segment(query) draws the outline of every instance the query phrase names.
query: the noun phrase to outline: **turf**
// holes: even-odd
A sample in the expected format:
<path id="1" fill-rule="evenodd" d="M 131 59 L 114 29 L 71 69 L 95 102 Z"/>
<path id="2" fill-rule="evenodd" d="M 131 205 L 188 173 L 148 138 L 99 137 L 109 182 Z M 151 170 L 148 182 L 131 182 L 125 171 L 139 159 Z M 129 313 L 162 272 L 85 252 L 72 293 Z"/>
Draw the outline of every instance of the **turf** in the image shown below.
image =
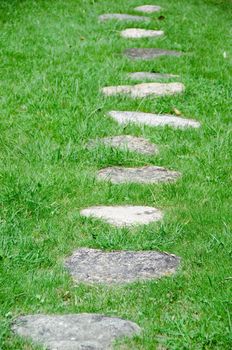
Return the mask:
<path id="1" fill-rule="evenodd" d="M 0 231 L 0 350 L 40 349 L 12 335 L 9 324 L 19 315 L 33 313 L 70 313 L 91 312 L 122 317 L 138 323 L 143 329 L 142 335 L 126 342 L 126 348 L 141 349 L 224 349 L 232 349 L 231 292 L 232 279 L 231 210 L 231 101 L 232 71 L 231 26 L 232 3 L 228 0 L 180 0 L 176 1 L 160 0 L 155 4 L 163 6 L 161 13 L 153 14 L 151 23 L 137 23 L 135 27 L 165 30 L 165 38 L 133 40 L 120 38 L 119 31 L 134 25 L 112 21 L 98 23 L 97 16 L 106 12 L 134 13 L 133 7 L 144 4 L 137 0 L 126 1 L 118 0 L 68 0 L 10 1 L 2 0 L 0 6 L 0 61 L 1 71 L 0 94 L 1 141 L 0 154 Z M 78 247 L 100 248 L 105 250 L 122 249 L 167 251 L 182 257 L 181 268 L 175 276 L 154 281 L 110 288 L 98 286 L 75 285 L 63 265 L 63 259 Z M 120 97 L 105 98 L 99 91 L 103 86 L 129 83 L 126 73 L 143 70 L 177 74 L 186 87 L 184 95 L 153 99 L 134 100 Z M 165 217 L 162 223 L 131 229 L 117 229 L 101 222 L 79 217 L 80 208 L 102 204 L 136 204 L 153 206 L 164 210 Z M 161 165 L 181 172 L 183 177 L 176 184 L 162 185 L 113 185 L 95 180 L 95 173 L 100 168 L 113 165 L 135 166 L 147 164 Z M 183 115 L 202 122 L 200 129 L 182 131 L 169 128 L 153 128 L 130 125 L 122 127 L 105 115 L 111 110 L 134 110 L 159 113 L 174 113 L 176 107 Z M 89 151 L 85 146 L 89 139 L 120 134 L 143 136 L 160 147 L 160 155 L 147 156 L 100 147 Z M 130 61 L 121 54 L 128 47 L 155 47 L 180 50 L 186 53 L 181 57 L 160 58 L 150 61 Z"/>

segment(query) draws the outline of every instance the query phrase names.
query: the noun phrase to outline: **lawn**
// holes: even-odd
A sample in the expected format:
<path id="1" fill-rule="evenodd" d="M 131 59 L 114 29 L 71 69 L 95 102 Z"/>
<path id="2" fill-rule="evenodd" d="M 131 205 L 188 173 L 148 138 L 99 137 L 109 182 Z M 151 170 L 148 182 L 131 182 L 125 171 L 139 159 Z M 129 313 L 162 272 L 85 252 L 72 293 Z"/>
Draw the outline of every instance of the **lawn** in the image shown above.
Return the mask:
<path id="1" fill-rule="evenodd" d="M 134 13 L 133 8 L 144 3 L 139 0 L 37 0 L 13 1 L 2 0 L 0 4 L 0 118 L 1 122 L 0 177 L 0 350 L 26 350 L 39 348 L 13 335 L 9 327 L 17 316 L 36 313 L 59 314 L 89 312 L 121 317 L 136 322 L 143 330 L 143 334 L 125 342 L 132 349 L 166 349 L 171 350 L 232 349 L 232 312 L 231 175 L 232 143 L 231 105 L 232 91 L 232 4 L 230 0 L 170 0 L 149 1 L 163 7 L 162 12 L 149 15 L 154 19 L 149 23 L 98 22 L 98 15 L 108 12 Z M 157 280 L 114 287 L 95 285 L 75 284 L 63 265 L 63 260 L 79 247 L 99 248 L 106 250 L 161 250 L 181 256 L 181 267 L 175 275 Z M 126 73 L 137 71 L 150 71 L 178 74 L 186 89 L 185 94 L 160 98 L 136 99 L 121 97 L 104 97 L 99 90 L 105 86 L 131 83 Z M 115 228 L 100 221 L 81 217 L 80 210 L 93 205 L 118 205 L 147 205 L 162 209 L 166 215 L 162 222 L 134 228 Z M 96 181 L 96 170 L 112 165 L 140 166 L 149 164 L 161 166 L 182 172 L 182 177 L 177 183 L 158 185 L 125 184 L 119 185 Z M 201 128 L 181 130 L 158 127 L 121 126 L 106 115 L 109 110 L 126 110 L 173 114 L 177 108 L 183 116 L 201 121 Z M 157 156 L 142 155 L 103 147 L 87 149 L 86 144 L 90 139 L 121 134 L 144 137 L 161 148 Z M 148 61 L 131 61 L 122 55 L 123 50 L 132 47 L 155 47 L 184 51 L 183 57 L 164 57 Z M 119 37 L 120 30 L 133 26 L 141 28 L 165 30 L 164 38 L 131 40 Z"/>

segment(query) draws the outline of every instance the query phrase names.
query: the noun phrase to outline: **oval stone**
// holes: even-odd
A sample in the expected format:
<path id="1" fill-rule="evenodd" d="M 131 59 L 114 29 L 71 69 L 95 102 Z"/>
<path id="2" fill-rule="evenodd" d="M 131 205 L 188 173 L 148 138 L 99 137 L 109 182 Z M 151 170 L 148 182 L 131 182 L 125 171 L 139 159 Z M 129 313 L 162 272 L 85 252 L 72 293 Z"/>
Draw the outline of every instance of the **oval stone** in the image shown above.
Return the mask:
<path id="1" fill-rule="evenodd" d="M 149 22 L 150 20 L 150 18 L 145 16 L 141 16 L 125 14 L 115 13 L 111 13 L 113 14 L 103 14 L 99 16 L 99 20 L 102 21 L 111 20 L 136 22 Z"/>
<path id="2" fill-rule="evenodd" d="M 115 167 L 111 167 L 103 169 L 98 171 L 97 178 L 100 180 L 104 180 L 109 181 L 115 184 L 126 183 L 137 183 L 148 184 L 159 183 L 172 182 L 176 180 L 181 176 L 179 172 L 169 170 L 162 167 L 152 166 L 146 166 L 144 167 L 135 168 Z"/>
<path id="3" fill-rule="evenodd" d="M 145 38 L 156 37 L 160 37 L 164 35 L 164 32 L 160 30 L 149 30 L 137 28 L 129 28 L 122 31 L 121 32 L 121 36 L 125 38 Z"/>
<path id="4" fill-rule="evenodd" d="M 145 139 L 140 137 L 136 137 L 129 135 L 119 135 L 121 136 L 117 136 L 107 137 L 95 140 L 90 140 L 87 147 L 91 148 L 98 145 L 102 144 L 106 146 L 114 148 L 118 148 L 122 150 L 126 150 L 143 154 L 150 154 L 150 155 L 159 153 L 158 148 L 158 146 L 150 143 Z"/>
<path id="5" fill-rule="evenodd" d="M 11 329 L 18 335 L 39 344 L 49 350 L 78 350 L 82 349 L 101 350 L 111 349 L 112 343 L 117 339 L 124 337 L 131 337 L 140 333 L 141 330 L 139 326 L 132 322 L 115 317 L 110 317 L 97 314 L 89 314 L 85 313 L 81 314 L 51 315 L 43 315 L 45 314 L 21 316 L 17 319 Z"/>
<path id="6" fill-rule="evenodd" d="M 136 11 L 147 13 L 152 13 L 157 12 L 161 10 L 161 7 L 156 5 L 144 5 L 136 7 L 133 9 Z"/>
<path id="7" fill-rule="evenodd" d="M 88 217 L 100 219 L 112 225 L 119 227 L 141 225 L 145 225 L 157 221 L 161 220 L 164 214 L 158 209 L 152 207 L 144 206 L 131 206 L 125 205 L 127 206 L 97 206 L 88 208 L 81 210 L 80 214 L 83 216 Z"/>
<path id="8" fill-rule="evenodd" d="M 180 258 L 174 255 L 162 252 L 150 251 L 118 251 L 106 252 L 101 250 L 82 248 L 75 251 L 73 255 L 66 260 L 65 265 L 76 282 L 95 283 L 102 283 L 110 285 L 117 284 L 122 284 L 155 279 L 165 276 L 169 276 L 175 272 L 180 262 Z"/>
<path id="9" fill-rule="evenodd" d="M 132 48 L 130 49 L 126 49 L 124 52 L 126 56 L 127 57 L 131 59 L 137 60 L 141 59 L 143 60 L 147 60 L 156 58 L 164 56 L 173 56 L 178 57 L 182 55 L 182 53 L 177 51 L 171 50 L 160 49 L 150 48 Z"/>
<path id="10" fill-rule="evenodd" d="M 153 127 L 162 126 L 168 126 L 176 128 L 181 128 L 183 129 L 189 127 L 196 128 L 200 128 L 200 123 L 197 121 L 180 117 L 177 117 L 173 115 L 163 115 L 148 113 L 129 111 L 109 111 L 109 115 L 120 124 L 124 124 L 133 123 L 140 125 L 145 125 Z"/>
<path id="11" fill-rule="evenodd" d="M 112 86 L 104 87 L 102 90 L 103 94 L 107 96 L 123 95 L 127 95 L 132 98 L 142 98 L 152 96 L 156 97 L 167 96 L 175 94 L 182 93 L 184 90 L 184 85 L 181 83 L 160 83 L 156 82 L 158 83 L 145 83 L 133 85 L 126 85 Z"/>

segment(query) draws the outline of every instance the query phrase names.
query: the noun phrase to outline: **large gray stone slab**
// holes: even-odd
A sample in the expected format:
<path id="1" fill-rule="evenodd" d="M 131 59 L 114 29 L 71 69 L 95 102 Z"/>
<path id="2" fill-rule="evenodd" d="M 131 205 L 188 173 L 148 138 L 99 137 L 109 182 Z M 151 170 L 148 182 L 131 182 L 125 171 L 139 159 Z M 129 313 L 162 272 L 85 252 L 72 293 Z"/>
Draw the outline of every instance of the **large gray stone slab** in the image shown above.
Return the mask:
<path id="1" fill-rule="evenodd" d="M 142 98 L 151 96 L 156 97 L 167 96 L 176 94 L 181 93 L 184 91 L 184 85 L 181 83 L 163 83 L 154 82 L 150 83 L 144 83 L 133 85 L 126 85 L 112 86 L 104 87 L 102 90 L 103 94 L 107 96 L 123 95 L 127 95 L 132 98 Z"/>
<path id="2" fill-rule="evenodd" d="M 131 72 L 133 73 L 128 73 L 128 77 L 131 79 L 136 80 L 152 80 L 167 79 L 178 78 L 179 76 L 180 75 L 168 74 L 159 73 L 147 72 Z"/>
<path id="3" fill-rule="evenodd" d="M 176 180 L 181 176 L 179 172 L 169 170 L 162 167 L 152 166 L 147 166 L 143 167 L 135 168 L 117 167 L 111 167 L 99 170 L 97 176 L 98 180 L 104 180 L 109 181 L 115 184 L 122 183 L 141 183 L 146 184 L 159 183 L 172 182 Z"/>
<path id="4" fill-rule="evenodd" d="M 107 252 L 99 250 L 82 248 L 75 251 L 71 257 L 67 259 L 65 264 L 75 281 L 80 282 L 90 283 L 118 284 L 131 283 L 137 281 L 142 281 L 155 279 L 164 276 L 168 276 L 175 272 L 180 262 L 180 258 L 174 255 L 153 251 L 119 251 Z"/>
<path id="5" fill-rule="evenodd" d="M 129 135 L 121 135 L 119 136 L 107 137 L 95 140 L 90 140 L 88 144 L 88 147 L 92 148 L 100 144 L 114 148 L 118 148 L 122 150 L 126 150 L 143 154 L 149 154 L 147 155 L 157 154 L 159 153 L 158 146 L 150 143 L 145 139 L 140 137 L 136 137 Z"/>
<path id="6" fill-rule="evenodd" d="M 116 120 L 119 124 L 123 124 L 134 123 L 140 125 L 147 125 L 152 127 L 163 126 L 170 126 L 176 128 L 185 128 L 189 127 L 196 128 L 200 127 L 200 123 L 197 121 L 191 119 L 187 119 L 170 115 L 163 115 L 148 113 L 129 111 L 110 111 L 109 116 Z"/>
<path id="7" fill-rule="evenodd" d="M 177 51 L 171 50 L 160 49 L 150 48 L 129 48 L 131 49 L 126 49 L 124 52 L 127 57 L 131 59 L 137 60 L 141 59 L 143 60 L 147 60 L 157 58 L 163 56 L 173 56 L 178 57 L 182 55 L 182 53 Z"/>
<path id="8" fill-rule="evenodd" d="M 160 30 L 149 30 L 137 28 L 128 28 L 122 31 L 121 32 L 121 36 L 125 38 L 147 38 L 156 37 L 160 37 L 164 35 L 164 32 Z"/>
<path id="9" fill-rule="evenodd" d="M 150 18 L 145 16 L 141 16 L 125 14 L 113 13 L 111 14 L 104 14 L 99 16 L 99 20 L 101 21 L 112 20 L 122 21 L 135 22 L 149 22 L 150 20 Z"/>
<path id="10" fill-rule="evenodd" d="M 158 209 L 152 207 L 144 206 L 131 206 L 128 205 L 124 206 L 97 206 L 88 208 L 81 210 L 80 214 L 83 216 L 88 217 L 100 219 L 112 225 L 119 227 L 129 226 L 144 225 L 157 221 L 161 220 L 163 216 L 162 212 Z"/>
<path id="11" fill-rule="evenodd" d="M 132 336 L 140 333 L 140 327 L 133 322 L 114 317 L 109 317 L 96 314 L 79 314 L 57 315 L 46 315 L 41 314 L 37 315 L 31 315 L 19 317 L 12 328 L 15 333 L 20 336 L 33 341 L 39 345 L 41 345 L 50 350 L 97 350 L 112 349 L 113 342 L 117 339 L 123 337 L 132 337 Z"/>
<path id="12" fill-rule="evenodd" d="M 161 10 L 161 7 L 156 5 L 141 5 L 143 6 L 139 6 L 134 9 L 136 11 L 147 13 L 152 13 L 157 12 Z"/>

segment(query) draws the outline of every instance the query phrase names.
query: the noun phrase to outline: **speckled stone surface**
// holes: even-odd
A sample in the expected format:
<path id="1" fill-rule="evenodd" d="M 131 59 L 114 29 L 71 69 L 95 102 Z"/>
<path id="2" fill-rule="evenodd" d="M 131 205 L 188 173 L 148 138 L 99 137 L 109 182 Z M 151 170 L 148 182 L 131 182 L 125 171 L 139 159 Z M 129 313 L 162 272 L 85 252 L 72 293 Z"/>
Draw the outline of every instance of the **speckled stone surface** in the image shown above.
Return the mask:
<path id="1" fill-rule="evenodd" d="M 177 51 L 172 50 L 168 50 L 151 48 L 133 48 L 129 49 L 126 49 L 124 52 L 127 57 L 131 59 L 140 60 L 138 59 L 147 60 L 157 58 L 163 56 L 174 56 L 178 57 L 182 55 L 182 53 Z"/>
<path id="2" fill-rule="evenodd" d="M 133 322 L 114 317 L 108 317 L 96 314 L 78 314 L 56 315 L 48 315 L 38 314 L 19 317 L 14 324 L 12 328 L 15 333 L 20 336 L 33 341 L 37 344 L 45 347 L 45 349 L 54 350 L 104 350 L 112 349 L 113 341 L 122 337 L 132 337 L 132 336 L 140 333 L 140 327 Z"/>
<path id="3" fill-rule="evenodd" d="M 163 96 L 171 95 L 181 93 L 184 91 L 184 85 L 181 83 L 160 83 L 157 82 L 153 83 L 145 83 L 133 85 L 129 85 L 113 86 L 104 87 L 102 90 L 103 94 L 107 96 L 122 95 L 127 95 L 132 98 L 140 98 L 152 96 L 158 97 Z"/>
<path id="4" fill-rule="evenodd" d="M 181 176 L 179 172 L 169 170 L 162 167 L 152 166 L 146 166 L 138 168 L 112 167 L 106 168 L 98 171 L 97 178 L 100 180 L 104 180 L 109 181 L 115 184 L 120 183 L 142 183 L 146 184 L 159 183 L 172 182 L 176 180 Z"/>
<path id="5" fill-rule="evenodd" d="M 146 13 L 152 13 L 157 12 L 161 10 L 161 7 L 156 5 L 143 5 L 141 6 L 135 7 L 135 9 L 133 10 Z"/>
<path id="6" fill-rule="evenodd" d="M 160 30 L 149 30 L 137 28 L 129 28 L 122 31 L 121 32 L 121 36 L 125 38 L 145 38 L 156 37 L 160 37 L 164 35 L 164 32 Z"/>
<path id="7" fill-rule="evenodd" d="M 101 21 L 114 20 L 120 21 L 137 22 L 149 22 L 150 20 L 150 18 L 145 16 L 141 16 L 125 14 L 113 13 L 111 14 L 103 14 L 99 16 L 99 20 Z"/>
<path id="8" fill-rule="evenodd" d="M 122 150 L 126 150 L 143 154 L 149 154 L 147 155 L 157 154 L 159 153 L 158 146 L 150 143 L 145 139 L 140 137 L 136 137 L 129 135 L 121 135 L 119 136 L 107 137 L 99 139 L 94 140 L 90 140 L 88 144 L 88 148 L 90 148 L 103 144 L 104 146 L 108 146 L 114 148 L 118 148 Z"/>
<path id="9" fill-rule="evenodd" d="M 178 78 L 179 76 L 180 75 L 168 74 L 157 73 L 149 72 L 131 72 L 133 73 L 128 73 L 128 77 L 131 79 L 136 80 L 152 80 L 167 79 Z"/>
<path id="10" fill-rule="evenodd" d="M 137 281 L 151 280 L 164 276 L 168 276 L 175 272 L 180 262 L 180 258 L 174 255 L 155 251 L 118 251 L 108 252 L 92 249 L 83 248 L 75 251 L 73 255 L 65 261 L 65 266 L 67 267 L 75 281 L 79 282 L 92 283 L 117 284 L 130 283 Z"/>
<path id="11" fill-rule="evenodd" d="M 161 220 L 163 216 L 162 212 L 158 209 L 152 207 L 144 206 L 131 206 L 128 205 L 124 206 L 97 206 L 88 208 L 81 210 L 80 214 L 83 216 L 88 217 L 100 219 L 112 225 L 119 227 L 129 226 L 144 225 L 157 221 Z"/>
<path id="12" fill-rule="evenodd" d="M 196 128 L 200 127 L 200 122 L 190 119 L 186 119 L 181 117 L 177 117 L 172 115 L 160 115 L 156 114 L 139 112 L 129 111 L 111 111 L 107 114 L 119 123 L 124 124 L 133 123 L 141 125 L 147 125 L 152 127 L 163 126 L 170 126 L 176 128 L 187 128 L 189 127 Z"/>

